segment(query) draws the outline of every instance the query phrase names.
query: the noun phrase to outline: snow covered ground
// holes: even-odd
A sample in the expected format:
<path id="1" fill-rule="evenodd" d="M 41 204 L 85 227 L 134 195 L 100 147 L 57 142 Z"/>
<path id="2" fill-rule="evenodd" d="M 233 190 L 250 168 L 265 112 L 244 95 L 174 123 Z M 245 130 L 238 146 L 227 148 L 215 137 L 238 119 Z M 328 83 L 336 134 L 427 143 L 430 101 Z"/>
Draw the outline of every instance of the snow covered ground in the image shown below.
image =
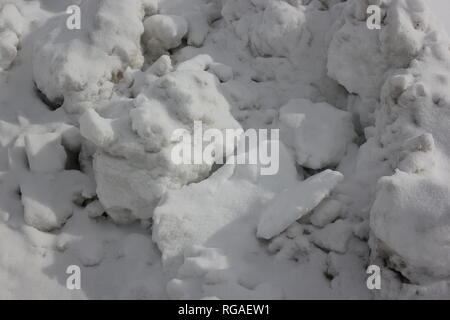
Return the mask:
<path id="1" fill-rule="evenodd" d="M 450 298 L 450 37 L 450 1 L 441 0 L 0 0 L 0 299 L 400 299 Z M 198 161 L 195 144 L 205 138 L 215 157 Z M 369 29 L 367 8 L 373 4 L 380 9 L 380 28 Z M 380 269 L 380 287 L 373 288 L 369 265 Z M 241 134 L 240 139 L 219 140 L 232 131 Z M 257 145 L 246 145 L 254 132 L 259 137 Z M 180 163 L 173 160 L 177 150 L 183 150 Z M 199 122 L 206 136 L 197 136 Z"/>

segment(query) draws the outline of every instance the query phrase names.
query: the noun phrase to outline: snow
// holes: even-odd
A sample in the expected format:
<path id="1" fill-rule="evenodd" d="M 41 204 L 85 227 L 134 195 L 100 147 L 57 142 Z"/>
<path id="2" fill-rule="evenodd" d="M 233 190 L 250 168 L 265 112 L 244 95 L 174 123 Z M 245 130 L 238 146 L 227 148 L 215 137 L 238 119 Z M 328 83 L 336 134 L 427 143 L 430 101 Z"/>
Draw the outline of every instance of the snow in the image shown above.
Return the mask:
<path id="1" fill-rule="evenodd" d="M 188 29 L 188 25 L 185 19 L 182 17 L 170 15 L 163 15 L 158 14 L 148 17 L 144 22 L 144 33 L 143 40 L 148 52 L 151 56 L 157 57 L 171 49 L 178 47 L 181 43 L 181 41 L 186 34 Z"/>
<path id="2" fill-rule="evenodd" d="M 342 205 L 339 201 L 332 199 L 322 201 L 315 209 L 311 217 L 311 223 L 316 226 L 321 227 L 325 226 L 332 222 L 338 218 L 341 212 Z"/>
<path id="3" fill-rule="evenodd" d="M 96 1 L 85 1 L 80 5 L 80 10 L 86 12 L 81 22 L 84 27 L 77 31 L 69 30 L 66 26 L 65 16 L 60 16 L 50 21 L 43 28 L 48 30 L 42 33 L 34 48 L 33 57 L 33 78 L 37 87 L 45 95 L 47 99 L 56 103 L 64 102 L 64 106 L 71 112 L 79 112 L 97 100 L 107 99 L 112 93 L 113 82 L 119 80 L 120 75 L 127 67 L 140 68 L 144 62 L 140 45 L 140 38 L 144 31 L 142 20 L 145 10 L 142 0 L 133 0 L 126 3 L 118 0 L 108 1 L 94 0 Z M 117 19 L 125 19 L 127 23 L 116 24 Z"/>
<path id="4" fill-rule="evenodd" d="M 105 148 L 115 140 L 115 134 L 112 127 L 111 120 L 102 118 L 95 110 L 89 109 L 79 118 L 80 128 L 80 132 L 82 136 L 98 146 Z"/>
<path id="5" fill-rule="evenodd" d="M 257 236 L 265 239 L 269 239 L 281 233 L 294 222 L 314 209 L 325 197 L 329 196 L 330 193 L 343 178 L 342 174 L 330 170 L 326 170 L 316 175 L 315 175 L 304 181 L 294 188 L 285 190 L 276 198 L 272 202 L 263 212 L 260 220 L 258 226 Z"/>
<path id="6" fill-rule="evenodd" d="M 449 5 L 447 0 L 92 0 L 86 1 L 0 0 L 0 239 L 0 299 L 381 299 L 449 298 L 450 265 L 448 248 L 450 176 L 450 135 L 448 130 L 450 99 Z M 258 142 L 258 149 L 279 145 L 278 173 L 261 176 L 264 164 L 232 164 L 237 155 L 253 152 L 240 141 L 224 147 L 225 163 L 175 164 L 171 155 L 188 144 L 175 131 L 194 136 L 200 122 L 204 131 L 279 129 L 281 134 Z M 380 5 L 383 17 L 380 30 L 366 28 L 367 5 Z M 373 263 L 381 268 L 381 290 L 368 290 L 366 268 Z M 66 25 L 68 5 L 81 6 L 81 30 L 69 30 Z M 81 267 L 81 290 L 66 289 L 67 266 Z M 222 141 L 212 141 L 212 148 L 224 148 Z"/>
<path id="7" fill-rule="evenodd" d="M 73 213 L 75 205 L 74 201 L 82 201 L 83 198 L 89 198 L 93 196 L 92 184 L 88 177 L 78 171 L 62 171 L 57 173 L 32 173 L 25 175 L 20 183 L 20 189 L 22 196 L 22 202 L 24 206 L 24 218 L 26 223 L 40 230 L 49 231 L 60 228 Z"/>
<path id="8" fill-rule="evenodd" d="M 448 18 L 447 11 L 448 13 L 450 9 L 450 5 L 448 1 L 444 0 L 429 0 L 428 2 L 427 0 L 427 4 L 433 11 L 433 13 L 437 18 L 440 24 L 442 24 L 445 28 L 446 32 L 450 35 L 450 22 Z"/>
<path id="9" fill-rule="evenodd" d="M 351 224 L 342 220 L 335 221 L 337 222 L 329 224 L 324 228 L 313 233 L 312 241 L 317 245 L 322 248 L 340 253 L 345 253 L 347 250 L 347 246 L 349 239 L 352 234 L 352 229 Z"/>
<path id="10" fill-rule="evenodd" d="M 42 134 L 27 134 L 25 137 L 25 147 L 29 165 L 32 172 L 39 172 L 48 173 L 62 171 L 65 167 L 67 157 L 66 153 L 61 143 L 61 136 L 57 133 L 44 133 Z"/>
<path id="11" fill-rule="evenodd" d="M 298 164 L 308 168 L 318 169 L 339 163 L 342 158 L 345 154 L 347 147 L 355 137 L 352 121 L 351 114 L 347 112 L 339 110 L 326 103 L 319 103 L 315 104 L 310 101 L 302 99 L 292 100 L 280 109 L 280 127 L 282 138 L 287 145 L 294 149 L 296 158 Z"/>
<path id="12" fill-rule="evenodd" d="M 17 53 L 17 48 L 19 44 L 21 35 L 23 31 L 23 18 L 15 5 L 11 4 L 5 4 L 2 8 L 0 14 L 0 69 L 8 69 L 16 57 Z"/>
<path id="13" fill-rule="evenodd" d="M 193 133 L 195 121 L 203 119 L 207 122 L 204 131 L 210 128 L 222 130 L 229 129 L 240 129 L 239 125 L 229 112 L 230 106 L 217 86 L 218 80 L 208 72 L 200 71 L 183 71 L 175 70 L 155 79 L 142 89 L 142 93 L 132 101 L 134 108 L 122 116 L 111 119 L 104 119 L 93 110 L 87 110 L 80 118 L 81 134 L 92 142 L 98 149 L 93 156 L 93 162 L 99 199 L 109 215 L 116 221 L 123 223 L 138 219 L 151 219 L 153 209 L 167 190 L 178 189 L 189 183 L 206 177 L 213 166 L 205 162 L 200 164 L 175 166 L 172 161 L 172 149 L 186 142 L 173 140 L 173 131 L 180 128 Z M 234 150 L 233 145 L 226 145 L 225 156 Z M 215 140 L 214 145 L 220 146 L 220 142 Z"/>
<path id="14" fill-rule="evenodd" d="M 186 246 L 193 245 L 204 245 L 207 240 L 220 230 L 232 222 L 251 214 L 260 206 L 265 197 L 273 197 L 273 193 L 279 191 L 278 183 L 284 183 L 296 184 L 294 162 L 283 147 L 280 156 L 280 163 L 279 182 L 272 179 L 259 177 L 257 165 L 240 166 L 226 164 L 216 172 L 208 179 L 197 184 L 187 186 L 179 190 L 169 192 L 160 205 L 155 209 L 154 217 L 153 238 L 162 252 L 164 261 L 169 265 L 178 263 L 178 261 L 173 262 L 183 251 Z"/>

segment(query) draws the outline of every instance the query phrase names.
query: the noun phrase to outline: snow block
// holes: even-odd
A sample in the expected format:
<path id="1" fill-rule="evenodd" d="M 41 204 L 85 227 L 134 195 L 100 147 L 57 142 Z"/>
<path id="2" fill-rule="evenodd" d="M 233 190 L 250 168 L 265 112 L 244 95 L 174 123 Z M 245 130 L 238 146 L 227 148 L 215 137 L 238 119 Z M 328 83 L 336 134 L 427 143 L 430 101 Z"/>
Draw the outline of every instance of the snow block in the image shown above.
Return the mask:
<path id="1" fill-rule="evenodd" d="M 278 195 L 268 206 L 262 213 L 258 226 L 257 235 L 259 238 L 270 239 L 284 231 L 294 222 L 310 212 L 325 198 L 330 195 L 330 193 L 343 179 L 343 175 L 338 172 L 330 170 L 326 170 L 300 183 L 295 187 L 291 189 L 285 190 Z"/>

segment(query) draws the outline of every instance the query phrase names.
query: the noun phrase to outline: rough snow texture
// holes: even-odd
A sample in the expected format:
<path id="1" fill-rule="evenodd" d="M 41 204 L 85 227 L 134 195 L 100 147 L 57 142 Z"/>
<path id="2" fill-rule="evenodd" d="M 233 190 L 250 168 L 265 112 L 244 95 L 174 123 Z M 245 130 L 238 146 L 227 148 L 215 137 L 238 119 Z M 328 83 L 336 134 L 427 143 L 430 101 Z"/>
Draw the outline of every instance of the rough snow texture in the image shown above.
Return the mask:
<path id="1" fill-rule="evenodd" d="M 218 87 L 218 80 L 211 74 L 201 70 L 193 71 L 172 71 L 160 77 L 154 75 L 153 81 L 141 88 L 141 94 L 135 99 L 129 102 L 133 108 L 120 117 L 115 116 L 113 120 L 102 118 L 95 110 L 87 110 L 80 118 L 81 134 L 98 148 L 93 157 L 93 167 L 97 184 L 97 193 L 100 201 L 110 216 L 117 222 L 127 222 L 137 219 L 149 219 L 160 199 L 168 190 L 178 189 L 184 185 L 205 178 L 210 172 L 212 165 L 208 163 L 175 165 L 172 159 L 172 148 L 187 142 L 174 140 L 172 136 L 175 129 L 183 129 L 193 137 L 194 121 L 206 121 L 203 130 L 213 128 L 224 131 L 226 129 L 239 129 L 240 125 L 234 119 L 229 112 L 230 106 Z M 224 152 L 225 156 L 235 149 L 229 144 Z M 220 141 L 213 142 L 219 146 Z"/>
<path id="2" fill-rule="evenodd" d="M 18 45 L 19 47 L 20 40 L 24 27 L 24 23 L 23 18 L 21 14 L 15 5 L 11 3 L 7 3 L 0 7 L 0 70 L 4 70 L 8 69 L 13 62 L 17 55 Z"/>
<path id="3" fill-rule="evenodd" d="M 448 251 L 450 158 L 449 112 L 450 42 L 425 4 L 435 0 L 105 0 L 76 1 L 0 0 L 0 239 L 0 298 L 200 299 L 403 298 L 449 297 L 450 260 Z M 203 129 L 280 129 L 280 172 L 273 176 L 260 176 L 260 165 L 174 165 L 170 151 L 186 142 L 171 139 L 175 128 L 191 133 L 197 120 L 203 121 Z M 74 264 L 82 269 L 82 290 L 66 290 L 66 266 Z M 366 268 L 371 264 L 382 266 L 382 290 L 368 291 Z M 67 30 L 65 9 L 74 3 L 81 6 L 81 30 Z M 383 17 L 380 31 L 367 29 L 367 5 L 381 5 Z M 232 159 L 233 145 L 223 153 Z"/>
<path id="4" fill-rule="evenodd" d="M 326 170 L 304 181 L 295 188 L 291 190 L 285 190 L 276 198 L 272 202 L 262 213 L 261 219 L 258 226 L 257 236 L 261 238 L 268 239 L 272 238 L 287 229 L 293 223 L 314 209 L 325 197 L 329 196 L 330 193 L 343 178 L 342 174 L 330 170 Z"/>

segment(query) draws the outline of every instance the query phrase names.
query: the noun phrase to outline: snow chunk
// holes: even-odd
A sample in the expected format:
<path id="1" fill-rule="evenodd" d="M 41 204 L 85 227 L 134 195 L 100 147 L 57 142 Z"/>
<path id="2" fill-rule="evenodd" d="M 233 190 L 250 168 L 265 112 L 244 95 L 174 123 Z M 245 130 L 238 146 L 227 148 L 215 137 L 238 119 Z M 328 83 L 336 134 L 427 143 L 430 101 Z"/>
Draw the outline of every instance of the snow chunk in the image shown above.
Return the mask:
<path id="1" fill-rule="evenodd" d="M 9 213 L 5 211 L 0 209 L 0 221 L 4 222 L 2 223 L 6 223 L 8 222 L 10 218 L 10 214 Z"/>
<path id="2" fill-rule="evenodd" d="M 338 172 L 330 170 L 326 170 L 300 183 L 294 188 L 285 190 L 278 195 L 268 206 L 263 212 L 262 212 L 257 231 L 258 238 L 270 239 L 284 231 L 294 222 L 314 209 L 325 197 L 329 196 L 330 192 L 343 180 L 343 175 Z"/>
<path id="3" fill-rule="evenodd" d="M 298 181 L 293 159 L 285 147 L 281 143 L 280 148 L 280 172 L 274 176 L 260 176 L 259 171 L 259 165 L 225 165 L 218 170 L 208 179 L 197 184 L 192 184 L 179 190 L 168 192 L 161 204 L 155 209 L 154 218 L 153 238 L 163 254 L 163 260 L 167 265 L 171 263 L 171 259 L 180 255 L 188 245 L 205 245 L 206 241 L 226 226 L 241 217 L 252 213 L 259 202 L 269 199 L 283 187 L 296 185 Z"/>
<path id="4" fill-rule="evenodd" d="M 87 214 L 90 218 L 95 218 L 101 216 L 105 211 L 103 207 L 99 201 L 92 201 L 94 202 L 90 202 L 84 209 Z"/>
<path id="5" fill-rule="evenodd" d="M 218 77 L 221 82 L 225 82 L 229 81 L 233 79 L 233 72 L 232 68 L 228 66 L 221 63 L 211 63 L 208 68 L 208 71 L 212 73 Z"/>
<path id="6" fill-rule="evenodd" d="M 92 197 L 94 194 L 94 190 L 92 182 L 87 176 L 78 171 L 63 171 L 53 174 L 46 174 L 42 173 L 36 174 L 29 173 L 24 175 L 21 179 L 20 184 L 20 188 L 22 196 L 22 202 L 24 206 L 24 217 L 26 223 L 42 231 L 50 231 L 61 227 L 72 214 L 75 207 L 74 201 L 80 203 L 83 199 Z"/>
<path id="7" fill-rule="evenodd" d="M 100 264 L 103 258 L 105 253 L 105 249 L 103 243 L 98 239 L 94 236 L 89 236 L 91 237 L 84 238 L 77 242 L 73 243 L 69 245 L 68 250 L 74 254 L 80 261 L 84 266 L 89 267 L 95 266 Z"/>
<path id="8" fill-rule="evenodd" d="M 158 76 L 163 76 L 167 74 L 168 73 L 173 71 L 172 60 L 171 62 L 170 56 L 166 55 L 163 55 L 157 60 L 153 63 L 147 71 L 148 72 L 152 73 Z"/>
<path id="9" fill-rule="evenodd" d="M 156 260 L 157 262 L 158 255 L 156 247 L 149 236 L 134 233 L 127 236 L 123 241 L 123 254 L 125 258 L 135 261 L 143 261 L 149 264 L 153 264 Z"/>
<path id="10" fill-rule="evenodd" d="M 12 31 L 19 37 L 23 33 L 25 21 L 18 9 L 14 4 L 10 3 L 6 3 L 3 7 L 0 13 L 0 30 L 4 29 L 8 29 Z"/>
<path id="11" fill-rule="evenodd" d="M 19 43 L 19 40 L 17 36 L 14 32 L 8 30 L 0 33 L 0 71 L 1 69 L 5 70 L 9 68 L 15 58 L 17 54 L 17 47 Z"/>
<path id="12" fill-rule="evenodd" d="M 111 120 L 102 118 L 96 111 L 92 109 L 88 109 L 79 119 L 80 127 L 80 132 L 82 136 L 89 140 L 96 145 L 105 148 L 114 141 L 115 135 L 111 125 Z"/>
<path id="13" fill-rule="evenodd" d="M 26 152 L 31 171 L 45 173 L 50 173 L 64 170 L 67 158 L 67 155 L 61 143 L 61 135 L 58 133 L 50 133 L 34 134 L 30 133 L 25 136 L 25 144 Z"/>
<path id="14" fill-rule="evenodd" d="M 450 208 L 448 180 L 442 181 L 419 175 L 413 175 L 399 171 L 394 176 L 382 178 L 379 182 L 377 196 L 371 211 L 370 222 L 371 229 L 379 242 L 378 251 L 389 253 L 391 265 L 413 282 L 424 283 L 434 278 L 442 278 L 450 276 L 450 252 L 447 245 L 450 239 L 448 233 L 449 228 Z"/>
<path id="15" fill-rule="evenodd" d="M 17 48 L 19 44 L 19 39 L 23 31 L 24 25 L 24 20 L 21 14 L 15 5 L 10 3 L 6 3 L 2 8 L 0 12 L 0 70 L 4 70 L 8 69 L 17 55 L 18 50 Z"/>
<path id="16" fill-rule="evenodd" d="M 121 0 L 93 0 L 84 2 L 80 5 L 81 13 L 81 30 L 69 30 L 66 26 L 67 15 L 61 15 L 44 26 L 35 45 L 33 53 L 33 77 L 36 85 L 50 101 L 64 100 L 64 107 L 71 112 L 79 112 L 84 102 L 93 107 L 96 100 L 108 99 L 112 93 L 113 83 L 118 81 L 127 67 L 140 68 L 144 61 L 140 43 L 144 28 L 142 22 L 145 10 L 142 0 L 130 0 L 125 2 Z M 122 19 L 127 23 L 116 23 Z"/>
<path id="17" fill-rule="evenodd" d="M 222 12 L 225 19 L 233 25 L 235 33 L 244 41 L 249 43 L 250 48 L 255 55 L 266 57 L 267 56 L 287 57 L 300 43 L 300 42 L 308 32 L 303 27 L 306 21 L 305 12 L 304 14 L 305 7 L 293 5 L 284 1 L 258 1 L 258 3 L 248 0 L 231 0 L 225 2 Z"/>
<path id="18" fill-rule="evenodd" d="M 322 202 L 315 208 L 310 220 L 313 225 L 320 227 L 322 227 L 330 223 L 338 218 L 340 214 L 342 206 L 339 201 L 333 199 L 329 199 Z"/>
<path id="19" fill-rule="evenodd" d="M 188 26 L 187 22 L 183 17 L 171 15 L 165 15 L 158 14 L 148 17 L 144 22 L 144 27 L 145 31 L 143 37 L 143 42 L 151 56 L 157 58 L 168 50 L 179 46 L 183 37 L 185 36 L 188 30 Z"/>
<path id="20" fill-rule="evenodd" d="M 351 113 L 337 109 L 326 103 L 312 103 L 311 101 L 303 99 L 291 100 L 291 101 L 280 109 L 280 128 L 282 141 L 288 146 L 294 149 L 297 161 L 300 165 L 315 169 L 319 169 L 328 166 L 338 164 L 344 155 L 348 146 L 356 136 L 353 127 Z"/>
<path id="21" fill-rule="evenodd" d="M 347 245 L 350 238 L 353 233 L 353 229 L 352 225 L 348 222 L 344 220 L 338 220 L 333 223 L 328 225 L 324 228 L 316 231 L 312 234 L 312 241 L 319 247 L 328 250 L 335 251 L 339 253 L 345 253 L 347 250 Z"/>
<path id="22" fill-rule="evenodd" d="M 191 134 L 194 130 L 195 121 L 202 121 L 202 130 L 214 128 L 223 132 L 227 129 L 241 129 L 239 125 L 230 113 L 230 106 L 220 90 L 217 79 L 206 71 L 173 71 L 143 87 L 142 92 L 133 102 L 134 108 L 120 118 L 113 119 L 111 127 L 105 119 L 100 119 L 92 109 L 80 120 L 82 133 L 89 137 L 98 148 L 94 156 L 93 166 L 95 174 L 99 199 L 109 215 L 116 221 L 124 223 L 137 219 L 150 219 L 160 198 L 169 190 L 175 190 L 190 182 L 198 181 L 206 177 L 213 166 L 209 163 L 193 164 L 175 164 L 172 158 L 172 149 L 187 142 L 173 138 L 174 131 L 182 129 Z M 111 137 L 110 127 L 115 137 L 113 143 L 105 144 L 102 135 L 98 136 L 97 132 L 101 133 L 106 132 L 105 137 Z M 234 149 L 234 145 L 227 144 L 224 155 L 230 154 Z M 222 141 L 214 141 L 215 144 L 222 144 Z"/>

